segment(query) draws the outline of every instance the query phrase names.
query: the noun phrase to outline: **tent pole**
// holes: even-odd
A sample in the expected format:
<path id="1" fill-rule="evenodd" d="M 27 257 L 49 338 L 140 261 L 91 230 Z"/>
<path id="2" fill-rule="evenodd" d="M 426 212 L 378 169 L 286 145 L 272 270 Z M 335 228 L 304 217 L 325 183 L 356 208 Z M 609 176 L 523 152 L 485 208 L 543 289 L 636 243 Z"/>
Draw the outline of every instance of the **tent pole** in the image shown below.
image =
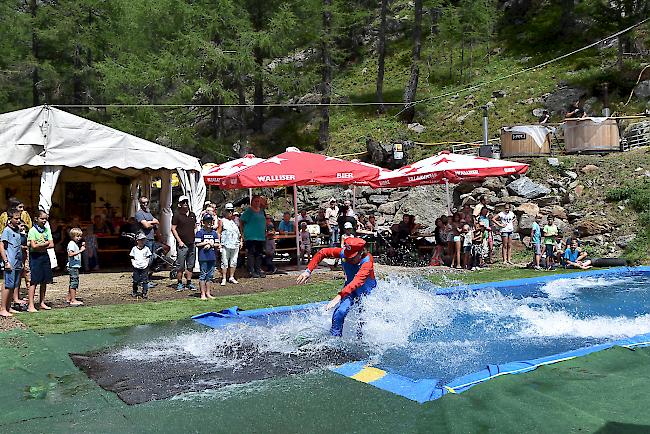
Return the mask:
<path id="1" fill-rule="evenodd" d="M 448 216 L 452 215 L 451 214 L 451 202 L 449 190 L 449 183 L 447 179 L 445 177 L 444 182 L 445 180 L 445 186 L 446 196 L 447 206 Z"/>
<path id="2" fill-rule="evenodd" d="M 252 197 L 253 193 L 252 190 L 254 189 L 250 188 L 248 189 L 249 191 L 249 205 L 250 205 L 252 201 Z"/>
<path id="3" fill-rule="evenodd" d="M 296 245 L 296 254 L 297 266 L 300 267 L 299 242 L 299 237 L 300 235 L 298 229 L 298 222 L 297 218 L 298 214 L 297 197 L 297 184 L 294 184 L 293 189 L 294 214 L 294 225 Z"/>
<path id="4" fill-rule="evenodd" d="M 352 192 L 353 196 L 352 197 L 352 208 L 355 213 L 356 213 L 356 185 L 353 185 Z"/>

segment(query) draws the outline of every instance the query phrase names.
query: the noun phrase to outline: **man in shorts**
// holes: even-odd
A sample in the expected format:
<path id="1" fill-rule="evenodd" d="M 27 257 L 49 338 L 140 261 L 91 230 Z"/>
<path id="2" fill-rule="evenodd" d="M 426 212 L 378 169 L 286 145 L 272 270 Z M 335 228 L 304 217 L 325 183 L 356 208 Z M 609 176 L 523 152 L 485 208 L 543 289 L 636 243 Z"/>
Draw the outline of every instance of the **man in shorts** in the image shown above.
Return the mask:
<path id="1" fill-rule="evenodd" d="M 547 260 L 546 268 L 549 270 L 555 268 L 555 259 L 554 255 L 555 247 L 555 238 L 558 234 L 558 229 L 554 222 L 554 218 L 551 214 L 547 218 L 547 225 L 544 226 L 543 231 L 545 250 L 546 262 Z"/>
<path id="2" fill-rule="evenodd" d="M 184 273 L 186 280 L 186 288 L 192 290 L 198 289 L 191 283 L 193 269 L 195 264 L 195 240 L 196 218 L 195 214 L 189 210 L 189 196 L 180 196 L 178 203 L 178 210 L 174 215 L 172 219 L 171 231 L 177 243 L 177 257 L 175 266 L 176 270 L 177 282 L 176 290 L 181 291 L 185 289 L 182 279 Z"/>

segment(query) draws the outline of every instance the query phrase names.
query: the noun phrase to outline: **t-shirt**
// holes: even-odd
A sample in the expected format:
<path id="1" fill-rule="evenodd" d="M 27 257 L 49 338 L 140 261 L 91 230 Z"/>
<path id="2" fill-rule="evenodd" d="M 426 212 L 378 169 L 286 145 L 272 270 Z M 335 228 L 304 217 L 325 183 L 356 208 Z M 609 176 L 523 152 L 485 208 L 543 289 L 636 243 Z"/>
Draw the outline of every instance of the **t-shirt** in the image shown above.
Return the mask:
<path id="1" fill-rule="evenodd" d="M 142 220 L 151 221 L 154 219 L 153 215 L 149 211 L 145 211 L 141 209 L 136 212 L 135 216 L 136 222 L 137 220 L 139 230 L 142 231 L 148 240 L 155 240 L 155 231 L 153 226 L 147 229 L 145 229 L 141 223 Z"/>
<path id="2" fill-rule="evenodd" d="M 333 207 L 335 208 L 328 207 L 325 211 L 325 218 L 327 219 L 330 226 L 334 225 L 338 225 L 337 219 L 338 219 L 339 210 L 338 206 Z"/>
<path id="3" fill-rule="evenodd" d="M 564 259 L 568 261 L 575 262 L 576 262 L 580 254 L 580 252 L 578 248 L 575 249 L 575 251 L 572 251 L 571 248 L 567 248 L 564 253 Z"/>
<path id="4" fill-rule="evenodd" d="M 190 212 L 186 215 L 179 211 L 173 215 L 171 224 L 176 227 L 176 231 L 179 237 L 185 245 L 189 245 L 193 243 L 194 239 L 196 224 L 196 217 L 194 213 Z"/>
<path id="5" fill-rule="evenodd" d="M 514 227 L 513 223 L 515 216 L 515 214 L 511 211 L 510 210 L 507 214 L 504 210 L 498 214 L 498 215 L 500 222 L 505 225 L 505 226 L 501 228 L 501 232 L 512 232 L 514 231 Z"/>
<path id="6" fill-rule="evenodd" d="M 288 222 L 284 220 L 281 220 L 278 226 L 278 231 L 283 232 L 294 232 L 294 223 L 291 221 Z"/>
<path id="7" fill-rule="evenodd" d="M 230 249 L 238 248 L 240 244 L 240 232 L 239 228 L 236 223 L 232 220 L 226 218 L 222 218 L 221 221 L 222 227 L 220 243 L 222 247 Z"/>
<path id="8" fill-rule="evenodd" d="M 305 231 L 300 231 L 300 241 L 302 246 L 310 246 L 311 244 L 311 237 L 309 231 L 303 230 Z"/>
<path id="9" fill-rule="evenodd" d="M 22 211 L 21 214 L 20 218 L 22 222 L 26 224 L 28 231 L 33 225 L 31 218 L 27 212 L 28 211 Z M 7 212 L 3 212 L 0 216 L 0 233 L 5 229 L 3 228 L 7 227 L 9 218 Z"/>
<path id="10" fill-rule="evenodd" d="M 463 246 L 471 246 L 473 242 L 473 238 L 474 232 L 475 231 L 471 230 L 464 234 L 463 235 Z"/>
<path id="11" fill-rule="evenodd" d="M 208 230 L 202 228 L 196 233 L 194 241 L 196 243 L 202 243 L 206 241 L 211 241 L 216 244 L 219 240 L 217 232 L 212 229 Z M 201 247 L 198 248 L 198 259 L 200 262 L 209 261 L 216 261 L 216 251 L 214 245 L 211 245 L 209 248 Z"/>
<path id="12" fill-rule="evenodd" d="M 543 229 L 544 235 L 544 244 L 546 244 L 550 245 L 555 244 L 555 238 L 558 233 L 558 229 L 556 225 L 552 224 L 554 225 L 545 225 Z"/>
<path id="13" fill-rule="evenodd" d="M 489 229 L 491 227 L 490 224 L 491 223 L 489 217 L 487 216 L 479 215 L 478 218 L 478 222 L 481 223 L 481 222 L 485 224 L 486 229 Z"/>
<path id="14" fill-rule="evenodd" d="M 317 222 L 320 228 L 320 233 L 323 235 L 330 235 L 330 229 L 327 223 L 327 219 L 324 217 L 320 218 L 318 218 Z"/>
<path id="15" fill-rule="evenodd" d="M 75 241 L 72 240 L 68 243 L 67 250 L 68 253 L 78 253 L 74 256 L 68 256 L 68 268 L 81 268 L 81 255 L 79 252 L 79 247 Z"/>
<path id="16" fill-rule="evenodd" d="M 129 255 L 131 259 L 132 266 L 136 269 L 146 269 L 149 264 L 149 260 L 152 254 L 149 248 L 145 246 L 141 249 L 136 246 L 134 246 L 131 250 Z"/>
<path id="17" fill-rule="evenodd" d="M 8 261 L 14 270 L 19 270 L 23 268 L 23 255 L 20 230 L 11 228 L 12 227 L 6 226 L 2 232 L 1 237 L 1 241 L 4 243 Z"/>
<path id="18" fill-rule="evenodd" d="M 537 222 L 533 222 L 532 227 L 532 237 L 531 242 L 534 244 L 541 244 L 541 229 L 538 223 Z"/>
<path id="19" fill-rule="evenodd" d="M 249 207 L 242 214 L 240 218 L 244 225 L 243 235 L 245 240 L 256 241 L 264 241 L 266 238 L 266 234 L 265 230 L 266 226 L 266 217 L 263 210 L 256 212 Z"/>
<path id="20" fill-rule="evenodd" d="M 28 241 L 34 241 L 38 244 L 42 244 L 46 241 L 52 240 L 52 236 L 51 232 L 49 228 L 41 228 L 35 224 L 28 232 Z M 30 247 L 30 252 L 35 250 L 31 247 L 31 243 L 29 243 Z"/>

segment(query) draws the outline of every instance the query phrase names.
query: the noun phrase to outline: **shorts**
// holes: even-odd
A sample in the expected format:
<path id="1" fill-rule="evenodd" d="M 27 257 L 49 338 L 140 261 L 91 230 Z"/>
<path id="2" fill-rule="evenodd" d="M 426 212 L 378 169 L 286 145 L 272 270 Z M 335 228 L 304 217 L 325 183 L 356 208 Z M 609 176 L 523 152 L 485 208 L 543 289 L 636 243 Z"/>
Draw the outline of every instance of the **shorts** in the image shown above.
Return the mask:
<path id="1" fill-rule="evenodd" d="M 71 268 L 68 268 L 68 271 L 70 279 L 69 288 L 72 289 L 77 290 L 79 287 L 79 273 L 80 269 L 75 267 Z"/>
<path id="2" fill-rule="evenodd" d="M 20 281 L 21 277 L 22 269 L 14 269 L 9 271 L 5 268 L 4 275 L 4 285 L 6 289 L 10 289 L 12 290 L 20 286 Z"/>
<path id="3" fill-rule="evenodd" d="M 460 242 L 461 240 L 461 236 L 453 236 L 453 239 L 452 237 L 453 242 Z"/>
<path id="4" fill-rule="evenodd" d="M 50 259 L 47 252 L 31 252 L 30 256 L 31 279 L 29 284 L 33 285 L 44 284 L 49 284 L 53 282 L 53 277 Z"/>
<path id="5" fill-rule="evenodd" d="M 214 273 L 216 265 L 216 261 L 199 261 L 200 270 L 199 281 L 207 282 L 212 280 Z"/>
<path id="6" fill-rule="evenodd" d="M 194 244 L 189 244 L 184 247 L 177 248 L 176 269 L 178 271 L 182 271 L 187 270 L 192 271 L 194 268 L 196 257 L 195 249 Z"/>
<path id="7" fill-rule="evenodd" d="M 472 252 L 472 246 L 470 245 L 466 245 L 468 246 L 463 246 L 463 251 L 464 253 L 468 253 L 468 254 Z"/>
<path id="8" fill-rule="evenodd" d="M 545 247 L 545 256 L 548 258 L 553 258 L 555 257 L 554 252 L 554 245 L 552 244 L 546 244 Z"/>
<path id="9" fill-rule="evenodd" d="M 535 255 L 541 255 L 541 251 L 542 251 L 541 247 L 541 243 L 533 243 L 533 250 Z"/>
<path id="10" fill-rule="evenodd" d="M 512 237 L 513 232 L 511 231 L 503 231 L 499 234 L 501 234 L 501 237 Z"/>
<path id="11" fill-rule="evenodd" d="M 455 236 L 454 237 L 453 232 L 449 232 L 451 233 L 448 233 L 447 238 L 447 242 L 454 242 Z"/>
<path id="12" fill-rule="evenodd" d="M 221 259 L 221 268 L 236 268 L 238 258 L 239 248 L 227 248 L 223 247 L 220 249 Z"/>

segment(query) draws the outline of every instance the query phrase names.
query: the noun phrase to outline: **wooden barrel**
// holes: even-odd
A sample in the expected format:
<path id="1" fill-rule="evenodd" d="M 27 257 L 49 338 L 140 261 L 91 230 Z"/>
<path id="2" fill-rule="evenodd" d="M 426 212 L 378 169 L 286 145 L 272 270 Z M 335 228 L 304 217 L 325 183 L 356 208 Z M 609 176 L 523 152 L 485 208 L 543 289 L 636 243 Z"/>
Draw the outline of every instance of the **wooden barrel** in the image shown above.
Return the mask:
<path id="1" fill-rule="evenodd" d="M 545 134 L 545 139 L 541 147 L 537 143 L 531 135 L 524 132 L 510 131 L 506 131 L 506 127 L 502 128 L 500 137 L 501 147 L 501 158 L 518 157 L 529 157 L 551 155 L 550 140 L 550 135 L 544 126 L 532 125 L 527 125 L 526 128 L 533 128 L 542 130 L 542 134 Z"/>
<path id="2" fill-rule="evenodd" d="M 564 131 L 565 143 L 565 149 L 567 153 L 582 153 L 607 152 L 620 151 L 620 138 L 617 122 L 613 119 L 608 119 L 601 122 L 595 122 L 587 118 L 588 119 L 570 119 L 565 121 Z"/>

